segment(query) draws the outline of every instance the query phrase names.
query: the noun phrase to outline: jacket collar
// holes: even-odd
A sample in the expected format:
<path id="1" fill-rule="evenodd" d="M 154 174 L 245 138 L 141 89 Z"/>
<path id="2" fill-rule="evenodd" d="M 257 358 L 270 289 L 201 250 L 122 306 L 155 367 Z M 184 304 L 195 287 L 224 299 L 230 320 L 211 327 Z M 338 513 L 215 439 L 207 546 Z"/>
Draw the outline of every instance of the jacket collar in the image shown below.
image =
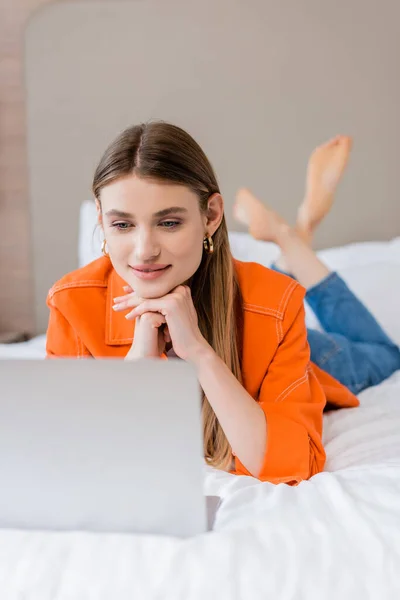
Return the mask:
<path id="1" fill-rule="evenodd" d="M 134 332 L 134 322 L 125 319 L 126 312 L 121 313 L 113 311 L 114 298 L 125 294 L 123 287 L 128 284 L 117 274 L 114 268 L 112 268 L 108 280 L 106 300 L 105 344 L 109 345 L 128 345 L 132 344 Z"/>

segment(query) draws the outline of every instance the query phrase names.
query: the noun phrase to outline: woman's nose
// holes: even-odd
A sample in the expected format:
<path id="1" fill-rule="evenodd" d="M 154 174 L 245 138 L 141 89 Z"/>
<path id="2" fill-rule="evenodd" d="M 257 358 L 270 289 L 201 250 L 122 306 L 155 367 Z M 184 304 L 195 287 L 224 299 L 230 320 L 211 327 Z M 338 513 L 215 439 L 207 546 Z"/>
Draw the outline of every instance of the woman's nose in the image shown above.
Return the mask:
<path id="1" fill-rule="evenodd" d="M 160 252 L 160 249 L 154 236 L 151 232 L 142 230 L 141 232 L 138 232 L 135 242 L 135 251 L 136 257 L 139 261 L 146 262 L 153 258 L 158 256 Z"/>

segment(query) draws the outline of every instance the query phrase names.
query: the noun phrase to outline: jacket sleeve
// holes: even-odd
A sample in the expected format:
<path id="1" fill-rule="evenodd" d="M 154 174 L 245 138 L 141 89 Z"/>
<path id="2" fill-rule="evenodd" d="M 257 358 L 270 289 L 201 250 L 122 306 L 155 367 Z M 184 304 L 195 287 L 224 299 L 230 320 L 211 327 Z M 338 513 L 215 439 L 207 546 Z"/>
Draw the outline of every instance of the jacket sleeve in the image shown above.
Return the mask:
<path id="1" fill-rule="evenodd" d="M 313 372 L 310 362 L 310 353 L 305 322 L 304 297 L 304 289 L 298 284 L 292 293 L 282 320 L 277 323 L 277 332 L 279 343 L 276 353 L 267 370 L 260 389 L 258 401 L 265 415 L 267 430 L 267 443 L 262 468 L 259 476 L 260 480 L 275 483 L 298 483 L 323 470 L 325 459 L 325 454 L 322 442 L 323 412 L 326 402 L 325 394 Z M 236 473 L 251 475 L 236 457 Z"/>
<path id="2" fill-rule="evenodd" d="M 84 347 L 78 335 L 60 309 L 56 306 L 55 295 L 50 291 L 46 301 L 50 311 L 46 340 L 46 352 L 47 358 L 66 357 L 72 357 L 79 358 L 87 355 Z"/>

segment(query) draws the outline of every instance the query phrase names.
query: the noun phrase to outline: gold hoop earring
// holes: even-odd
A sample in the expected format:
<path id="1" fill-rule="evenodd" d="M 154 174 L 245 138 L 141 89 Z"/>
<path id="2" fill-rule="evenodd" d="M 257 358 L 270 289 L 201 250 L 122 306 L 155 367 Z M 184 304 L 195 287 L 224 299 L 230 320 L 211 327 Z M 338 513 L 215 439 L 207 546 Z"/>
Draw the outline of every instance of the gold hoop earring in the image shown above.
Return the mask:
<path id="1" fill-rule="evenodd" d="M 203 241 L 203 245 L 206 253 L 208 254 L 212 254 L 214 251 L 214 246 L 212 237 L 210 235 L 206 234 L 204 237 Z"/>
<path id="2" fill-rule="evenodd" d="M 107 244 L 106 240 L 104 239 L 101 246 L 101 251 L 102 253 L 105 257 L 109 257 L 109 254 L 106 248 Z"/>

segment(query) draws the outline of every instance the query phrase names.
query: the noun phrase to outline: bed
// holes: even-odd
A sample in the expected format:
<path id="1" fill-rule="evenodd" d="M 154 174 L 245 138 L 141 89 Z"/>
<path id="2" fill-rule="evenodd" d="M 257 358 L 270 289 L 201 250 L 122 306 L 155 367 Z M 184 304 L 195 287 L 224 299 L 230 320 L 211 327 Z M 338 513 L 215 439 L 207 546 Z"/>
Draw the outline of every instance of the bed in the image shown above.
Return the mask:
<path id="1" fill-rule="evenodd" d="M 298 598 L 317 599 L 354 598 L 396 600 L 400 594 L 400 370 L 383 383 L 360 394 L 361 407 L 328 413 L 324 418 L 324 442 L 328 456 L 325 471 L 295 487 L 262 483 L 251 477 L 239 477 L 204 467 L 204 492 L 224 498 L 212 533 L 186 540 L 153 536 L 14 531 L 0 530 L 0 589 L 7 600 L 26 598 L 37 600 L 155 598 L 171 599 L 238 598 L 252 600 Z M 389 242 L 360 243 L 320 251 L 320 255 L 330 267 L 338 270 L 374 313 L 381 323 L 400 344 L 400 237 Z M 274 245 L 254 241 L 244 233 L 230 232 L 233 254 L 238 258 L 268 264 L 277 255 Z M 81 209 L 79 248 L 80 263 L 84 264 L 99 255 L 99 240 L 86 234 L 93 231 L 95 213 L 93 203 L 85 202 Z M 45 354 L 45 336 L 37 336 L 28 342 L 0 346 L 0 358 L 43 358 Z M 310 326 L 319 327 L 309 310 L 306 317 Z"/>
<path id="2" fill-rule="evenodd" d="M 205 491 L 223 496 L 224 500 L 217 516 L 214 532 L 188 540 L 145 536 L 9 531 L 0 531 L 0 585 L 2 598 L 13 600 L 25 598 L 38 600 L 125 599 L 201 600 L 208 599 L 231 600 L 235 598 L 254 600 L 287 599 L 327 600 L 332 599 L 395 600 L 399 599 L 400 444 L 398 435 L 400 423 L 400 377 L 398 373 L 376 389 L 360 394 L 361 408 L 328 415 L 325 420 L 325 442 L 328 455 L 327 470 L 294 488 L 259 482 L 249 477 L 239 477 L 210 470 L 205 471 Z"/>
<path id="3" fill-rule="evenodd" d="M 348 18 L 348 7 L 333 5 L 311 11 L 303 2 L 288 4 L 205 0 L 196 4 L 182 0 L 134 2 L 104 0 L 66 2 L 59 0 L 30 16 L 23 34 L 26 99 L 26 131 L 16 133 L 20 144 L 27 144 L 29 170 L 23 182 L 29 192 L 15 204 L 16 193 L 20 191 L 20 169 L 16 178 L 9 177 L 9 201 L 1 204 L 1 223 L 10 223 L 0 242 L 0 321 L 35 334 L 29 342 L 0 345 L 0 359 L 45 357 L 46 293 L 57 278 L 99 256 L 100 241 L 94 229 L 95 218 L 93 201 L 82 201 L 90 195 L 90 177 L 101 150 L 117 132 L 132 122 L 163 117 L 188 129 L 205 146 L 220 177 L 227 208 L 232 252 L 237 258 L 269 265 L 278 252 L 273 245 L 257 242 L 236 228 L 230 216 L 235 188 L 245 183 L 291 219 L 302 190 L 305 162 L 312 146 L 344 128 L 355 134 L 357 148 L 334 210 L 316 237 L 320 255 L 332 269 L 337 269 L 400 346 L 400 256 L 397 148 L 397 115 L 400 93 L 397 78 L 388 78 L 380 65 L 391 65 L 398 55 L 386 41 L 399 19 L 394 16 L 382 20 L 360 0 L 353 5 L 383 42 L 372 47 L 369 27 Z M 310 600 L 398 600 L 400 590 L 400 372 L 359 396 L 361 407 L 327 414 L 324 419 L 324 441 L 327 453 L 326 471 L 295 487 L 262 483 L 250 477 L 238 477 L 204 467 L 204 491 L 224 498 L 212 533 L 186 540 L 146 536 L 0 530 L 0 600 L 14 600 L 237 599 Z M 22 218 L 31 224 L 30 237 L 19 229 L 20 237 L 9 235 Z M 45 0 L 30 0 L 21 11 L 47 4 Z M 337 93 L 337 73 L 341 72 L 346 94 Z M 312 313 L 306 308 L 308 326 L 320 327 Z M 150 81 L 145 79 L 143 47 Z M 318 72 L 318 88 L 314 88 L 314 72 Z M 165 28 L 171 43 L 163 44 Z M 204 30 L 213 43 L 204 44 Z M 10 130 L 18 122 L 9 119 Z M 138 79 L 125 77 L 133 71 Z"/>

